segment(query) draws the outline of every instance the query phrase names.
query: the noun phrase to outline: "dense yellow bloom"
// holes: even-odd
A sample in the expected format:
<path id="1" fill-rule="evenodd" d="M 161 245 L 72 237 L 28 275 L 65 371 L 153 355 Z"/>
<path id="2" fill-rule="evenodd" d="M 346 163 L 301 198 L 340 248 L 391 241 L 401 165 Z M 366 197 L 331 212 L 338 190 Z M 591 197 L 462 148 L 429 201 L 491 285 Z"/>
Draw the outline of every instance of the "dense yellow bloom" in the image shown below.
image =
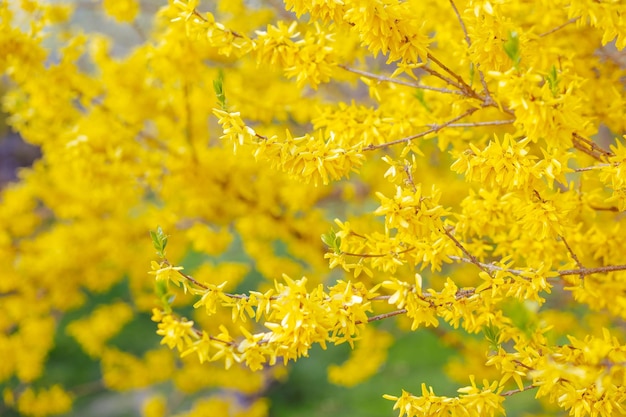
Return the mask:
<path id="1" fill-rule="evenodd" d="M 120 22 L 130 22 L 135 19 L 139 12 L 139 2 L 135 0 L 103 0 L 103 5 L 104 9 L 107 14 L 115 19 Z"/>
<path id="2" fill-rule="evenodd" d="M 67 332 L 77 340 L 88 355 L 95 357 L 100 356 L 104 350 L 106 341 L 120 331 L 122 326 L 132 318 L 133 313 L 131 307 L 124 303 L 118 303 L 110 305 L 98 307 L 90 316 L 71 323 L 67 328 Z"/>
<path id="3" fill-rule="evenodd" d="M 41 0 L 0 2 L 0 64 L 2 124 L 40 150 L 41 156 L 0 190 L 0 380 L 5 408 L 30 417 L 68 412 L 83 385 L 59 384 L 55 363 L 69 337 L 93 360 L 92 374 L 107 391 L 150 390 L 142 411 L 145 416 L 268 416 L 268 387 L 285 379 L 293 362 L 309 357 L 314 347 L 347 344 L 352 350 L 348 361 L 327 369 L 330 381 L 349 387 L 376 376 L 400 332 L 430 330 L 463 356 L 447 370 L 472 376 L 456 397 L 439 396 L 425 383 L 418 392 L 387 395 L 400 416 L 492 416 L 504 414 L 508 397 L 532 388 L 541 406 L 579 417 L 625 414 L 626 231 L 626 148 L 621 138 L 626 132 L 626 6 L 618 0 L 452 0 L 288 0 L 228 1 L 172 0 L 155 4 L 135 0 L 103 1 L 95 12 L 111 17 L 102 33 L 79 27 L 91 7 L 76 1 L 77 16 L 70 21 L 73 8 Z M 159 341 L 120 337 L 152 323 Z M 132 32 L 132 48 L 105 32 Z"/>
<path id="4" fill-rule="evenodd" d="M 503 410 L 501 404 L 504 398 L 498 394 L 503 390 L 495 383 L 488 384 L 486 380 L 482 389 L 477 387 L 473 377 L 470 377 L 472 385 L 459 389 L 461 396 L 454 398 L 436 396 L 432 388 L 422 384 L 420 397 L 413 396 L 409 392 L 403 391 L 400 397 L 385 395 L 387 399 L 395 401 L 394 409 L 399 409 L 399 417 L 434 416 L 444 415 L 459 416 L 469 416 L 473 417 L 486 416 L 492 417 L 500 414 Z"/>
<path id="5" fill-rule="evenodd" d="M 71 410 L 72 402 L 71 394 L 69 394 L 58 385 L 54 385 L 48 389 L 44 389 L 36 391 L 31 388 L 29 388 L 20 395 L 17 404 L 18 410 L 24 415 L 36 417 L 41 417 L 66 413 Z"/>

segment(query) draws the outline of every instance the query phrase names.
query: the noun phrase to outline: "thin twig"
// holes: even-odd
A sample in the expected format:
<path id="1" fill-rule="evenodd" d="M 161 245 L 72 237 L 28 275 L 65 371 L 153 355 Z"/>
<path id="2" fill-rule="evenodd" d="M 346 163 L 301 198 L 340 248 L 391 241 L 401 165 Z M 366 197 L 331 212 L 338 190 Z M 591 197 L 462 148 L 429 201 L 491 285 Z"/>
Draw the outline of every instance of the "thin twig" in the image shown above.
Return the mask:
<path id="1" fill-rule="evenodd" d="M 11 290 L 9 291 L 0 293 L 0 298 L 12 296 L 13 295 L 18 294 L 17 290 Z"/>
<path id="2" fill-rule="evenodd" d="M 418 191 L 417 190 L 411 171 L 412 166 L 410 164 L 406 164 L 403 168 L 407 176 L 407 180 L 406 180 L 411 187 L 413 191 L 414 192 Z"/>
<path id="3" fill-rule="evenodd" d="M 211 290 L 208 286 L 198 281 L 191 276 L 179 270 L 176 270 L 177 273 L 189 281 L 196 286 L 205 290 Z M 249 297 L 244 294 L 237 294 L 223 293 L 228 297 L 236 299 L 248 299 Z M 172 266 L 170 262 L 166 258 L 163 262 L 165 265 Z"/>
<path id="4" fill-rule="evenodd" d="M 452 90 L 448 89 L 429 86 L 393 78 L 382 75 L 379 75 L 351 68 L 345 65 L 337 65 L 341 68 L 349 72 L 371 79 L 377 80 L 383 82 L 388 82 L 410 87 L 414 88 L 434 91 L 446 94 L 465 95 L 462 91 Z"/>
<path id="5" fill-rule="evenodd" d="M 407 309 L 399 309 L 401 310 L 397 310 L 390 312 L 381 314 L 369 317 L 368 318 L 367 322 L 371 322 L 381 320 L 395 316 L 407 313 Z M 355 321 L 355 324 L 361 324 L 364 322 L 359 321 Z"/>
<path id="6" fill-rule="evenodd" d="M 372 144 L 362 149 L 365 151 L 369 151 L 387 147 L 398 144 L 410 141 L 427 135 L 431 133 L 435 133 L 442 129 L 459 120 L 472 114 L 478 110 L 478 108 L 473 108 L 460 115 L 442 124 L 438 125 L 428 130 L 415 135 L 399 139 L 389 142 L 381 144 L 376 145 Z"/>
<path id="7" fill-rule="evenodd" d="M 462 91 L 464 89 L 463 88 L 460 84 L 453 80 L 447 77 L 435 70 L 431 68 L 427 67 L 422 67 L 421 69 L 429 74 L 438 78 L 450 85 L 457 88 Z M 463 94 L 464 96 L 464 93 L 460 93 Z"/>
<path id="8" fill-rule="evenodd" d="M 465 39 L 468 46 L 468 47 L 471 46 L 471 40 L 470 38 L 464 22 L 462 18 L 456 5 L 453 0 L 450 0 L 450 3 L 456 15 L 461 27 L 464 34 Z"/>
<path id="9" fill-rule="evenodd" d="M 610 166 L 612 164 L 605 163 L 601 163 L 603 164 L 599 164 L 587 167 L 577 168 L 572 171 L 576 172 L 582 172 L 595 170 Z"/>
<path id="10" fill-rule="evenodd" d="M 487 105 L 491 105 L 493 103 L 487 103 L 487 100 L 474 91 L 463 79 L 463 78 L 440 61 L 430 53 L 428 53 L 428 58 L 457 80 L 461 87 L 461 89 L 465 94 L 466 96 L 476 98 L 482 101 Z"/>
<path id="11" fill-rule="evenodd" d="M 504 397 L 513 395 L 518 393 L 523 392 L 528 390 L 537 388 L 537 386 L 531 385 L 524 387 L 523 390 L 517 389 L 510 390 L 502 393 L 499 395 Z"/>
<path id="12" fill-rule="evenodd" d="M 131 26 L 133 29 L 135 31 L 142 42 L 147 42 L 147 37 L 145 33 L 142 28 L 136 20 L 132 22 Z"/>
<path id="13" fill-rule="evenodd" d="M 573 143 L 574 148 L 579 150 L 597 160 L 601 161 L 603 160 L 601 156 L 586 148 L 581 144 L 577 142 Z"/>
<path id="14" fill-rule="evenodd" d="M 368 301 L 379 301 L 388 300 L 390 297 L 390 295 L 382 295 L 374 297 L 368 299 Z"/>
<path id="15" fill-rule="evenodd" d="M 513 360 L 512 362 L 524 368 L 529 371 L 534 371 L 535 369 L 529 366 L 518 360 Z"/>
<path id="16" fill-rule="evenodd" d="M 233 346 L 236 345 L 236 342 L 231 342 L 225 341 L 209 334 L 207 334 L 207 335 L 210 340 L 220 342 L 229 346 Z M 198 329 L 194 327 L 190 328 L 195 334 L 201 338 L 206 333 L 202 330 Z"/>
<path id="17" fill-rule="evenodd" d="M 479 261 L 480 266 L 486 269 L 493 271 L 502 271 L 509 272 L 515 275 L 520 275 L 526 272 L 518 269 L 512 269 L 504 267 L 489 263 L 480 263 Z M 452 255 L 448 255 L 448 258 L 455 261 L 459 261 L 469 263 L 473 263 L 471 259 Z"/>
<path id="18" fill-rule="evenodd" d="M 613 156 L 613 153 L 605 150 L 592 141 L 584 137 L 577 133 L 572 133 L 573 143 L 574 148 L 575 148 L 602 162 L 605 162 L 607 157 Z"/>
<path id="19" fill-rule="evenodd" d="M 566 247 L 579 269 L 583 269 L 585 268 L 579 260 L 577 256 L 571 248 L 568 243 L 564 237 L 565 236 L 560 235 L 561 240 L 562 240 Z"/>
<path id="20" fill-rule="evenodd" d="M 195 8 L 191 14 L 196 17 L 198 17 L 201 21 L 206 22 L 210 22 L 203 16 Z M 244 37 L 240 34 L 234 31 L 227 29 L 221 29 L 222 32 L 228 33 L 235 37 L 239 38 L 243 38 Z"/>
<path id="21" fill-rule="evenodd" d="M 450 238 L 461 251 L 470 259 L 471 263 L 475 264 L 476 266 L 484 272 L 490 275 L 488 270 L 479 262 L 477 258 L 468 251 L 450 232 L 444 228 L 443 229 L 444 234 Z"/>
<path id="22" fill-rule="evenodd" d="M 580 19 L 580 16 L 568 20 L 568 21 L 539 35 L 539 37 L 544 37 L 549 35 L 573 23 Z"/>
<path id="23" fill-rule="evenodd" d="M 467 29 L 459 11 L 454 2 L 454 0 L 450 0 L 450 3 L 456 15 L 462 29 L 468 48 L 471 47 L 471 40 L 468 33 Z M 483 72 L 478 68 L 479 77 L 484 90 L 485 98 L 485 103 L 489 105 L 493 103 Z"/>
<path id="24" fill-rule="evenodd" d="M 576 275 L 580 275 L 585 276 L 594 274 L 599 273 L 604 273 L 620 271 L 626 271 L 626 265 L 611 265 L 607 266 L 590 268 L 585 268 L 566 270 L 561 270 L 557 271 L 560 276 Z"/>
<path id="25" fill-rule="evenodd" d="M 589 205 L 590 208 L 597 211 L 605 211 L 616 212 L 620 212 L 619 208 L 614 206 L 606 207 L 599 207 L 591 205 Z"/>
<path id="26" fill-rule="evenodd" d="M 364 254 L 345 252 L 341 252 L 341 255 L 343 255 L 364 258 L 375 258 L 391 256 L 397 256 L 411 251 L 415 249 L 415 247 L 410 247 L 410 248 L 397 252 L 391 252 L 383 254 L 370 254 L 362 253 Z"/>
<path id="27" fill-rule="evenodd" d="M 588 268 L 583 268 L 563 270 L 557 270 L 556 272 L 559 276 L 580 275 L 586 276 L 598 273 L 604 273 L 622 271 L 626 271 L 626 265 L 611 265 L 607 266 Z M 511 269 L 492 264 L 479 263 L 480 266 L 486 269 L 498 271 L 505 271 L 517 275 L 521 275 L 524 273 L 529 272 L 516 269 Z M 470 263 L 474 263 L 471 259 L 450 255 L 447 257 L 452 260 Z"/>
<path id="28" fill-rule="evenodd" d="M 500 120 L 490 121 L 478 122 L 456 123 L 450 124 L 446 126 L 451 128 L 460 127 L 477 127 L 484 126 L 501 125 L 505 125 L 514 123 L 513 118 L 508 120 Z M 436 127 L 436 124 L 427 124 L 424 126 L 431 127 Z"/>

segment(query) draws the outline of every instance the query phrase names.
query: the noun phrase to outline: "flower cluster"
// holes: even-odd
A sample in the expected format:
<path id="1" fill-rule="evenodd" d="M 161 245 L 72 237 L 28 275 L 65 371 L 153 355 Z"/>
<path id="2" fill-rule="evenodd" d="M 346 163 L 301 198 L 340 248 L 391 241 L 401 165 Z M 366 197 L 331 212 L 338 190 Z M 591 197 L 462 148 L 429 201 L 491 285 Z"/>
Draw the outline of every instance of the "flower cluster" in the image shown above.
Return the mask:
<path id="1" fill-rule="evenodd" d="M 533 389 L 539 402 L 528 407 L 560 410 L 578 417 L 624 414 L 624 351 L 626 307 L 625 161 L 626 107 L 626 9 L 620 1 L 570 0 L 495 1 L 285 0 L 285 9 L 272 0 L 171 0 L 158 7 L 138 0 L 102 1 L 100 6 L 25 0 L 0 3 L 0 132 L 9 131 L 40 150 L 40 157 L 0 184 L 0 381 L 3 398 L 0 411 L 36 417 L 69 412 L 74 398 L 78 414 L 87 414 L 80 400 L 90 388 L 106 391 L 149 390 L 142 410 L 146 416 L 269 416 L 269 387 L 284 380 L 294 362 L 312 354 L 314 346 L 346 345 L 352 349 L 347 361 L 323 371 L 333 383 L 353 387 L 379 373 L 405 332 L 429 331 L 460 356 L 446 369 L 461 386 L 458 396 L 441 397 L 425 384 L 388 396 L 401 416 L 496 416 L 518 406 L 506 398 Z M 103 28 L 80 27 L 91 12 L 105 15 Z M 59 376 L 59 367 L 89 366 L 89 370 Z"/>
<path id="2" fill-rule="evenodd" d="M 224 283 L 218 286 L 199 282 L 179 272 L 177 277 L 170 277 L 170 282 L 181 283 L 185 289 L 198 296 L 199 300 L 194 304 L 194 308 L 204 308 L 206 314 L 210 316 L 217 314 L 219 308 L 231 309 L 233 322 L 239 325 L 240 338 L 236 340 L 226 326 L 219 326 L 220 333 L 213 335 L 193 327 L 194 322 L 158 310 L 154 311 L 153 320 L 159 323 L 158 334 L 162 336 L 162 343 L 181 352 L 183 357 L 194 352 L 201 362 L 223 361 L 227 369 L 235 363 L 245 363 L 252 371 L 274 365 L 279 361 L 284 363 L 307 355 L 314 343 L 326 348 L 326 343 L 353 343 L 368 320 L 367 312 L 371 311 L 369 297 L 373 297 L 363 286 L 340 281 L 326 291 L 321 284 L 309 292 L 306 287 L 307 279 L 293 280 L 284 275 L 284 283 L 276 283 L 275 288 L 264 293 L 252 292 L 248 295 L 227 293 L 223 291 Z M 252 333 L 244 325 L 250 318 L 262 323 L 269 331 Z"/>

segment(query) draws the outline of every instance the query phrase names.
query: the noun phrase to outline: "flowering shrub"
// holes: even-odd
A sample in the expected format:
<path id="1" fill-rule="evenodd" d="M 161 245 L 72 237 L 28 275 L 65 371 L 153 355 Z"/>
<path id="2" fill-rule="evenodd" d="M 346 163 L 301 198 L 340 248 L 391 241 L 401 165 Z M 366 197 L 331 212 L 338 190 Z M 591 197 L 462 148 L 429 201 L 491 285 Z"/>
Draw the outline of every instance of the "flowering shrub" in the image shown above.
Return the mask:
<path id="1" fill-rule="evenodd" d="M 458 396 L 439 396 L 427 383 L 398 392 L 380 392 L 399 416 L 503 416 L 510 398 L 531 389 L 544 415 L 601 416 L 624 415 L 626 363 L 626 240 L 624 212 L 626 208 L 626 6 L 618 0 L 495 1 L 285 0 L 284 8 L 273 2 L 172 0 L 159 8 L 149 29 L 139 23 L 142 5 L 135 0 L 102 1 L 102 12 L 142 40 L 123 54 L 106 34 L 77 29 L 70 5 L 26 0 L 0 3 L 0 69 L 7 87 L 1 103 L 10 127 L 42 150 L 42 157 L 2 191 L 0 209 L 0 357 L 4 408 L 31 417 L 66 413 L 85 391 L 50 378 L 56 344 L 63 334 L 76 341 L 87 360 L 100 365 L 95 385 L 114 392 L 171 384 L 168 390 L 149 396 L 143 406 L 143 416 L 268 416 L 267 388 L 285 377 L 289 364 L 308 356 L 313 347 L 346 343 L 353 349 L 348 361 L 328 368 L 330 382 L 350 387 L 377 375 L 398 332 L 432 331 L 463 356 L 447 370 L 459 385 Z M 162 339 L 138 355 L 115 338 L 136 318 Z M 99 300 L 121 288 L 126 290 L 101 305 Z"/>

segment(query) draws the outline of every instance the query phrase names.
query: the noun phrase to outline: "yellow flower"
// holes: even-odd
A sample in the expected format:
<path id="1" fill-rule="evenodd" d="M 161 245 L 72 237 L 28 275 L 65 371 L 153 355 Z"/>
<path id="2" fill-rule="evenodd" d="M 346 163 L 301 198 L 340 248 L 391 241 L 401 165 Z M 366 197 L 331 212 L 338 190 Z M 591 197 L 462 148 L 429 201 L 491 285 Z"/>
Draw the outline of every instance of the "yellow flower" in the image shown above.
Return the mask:
<path id="1" fill-rule="evenodd" d="M 136 18 L 140 11 L 140 3 L 136 0 L 103 0 L 103 5 L 105 12 L 116 20 L 120 22 L 132 22 Z"/>

